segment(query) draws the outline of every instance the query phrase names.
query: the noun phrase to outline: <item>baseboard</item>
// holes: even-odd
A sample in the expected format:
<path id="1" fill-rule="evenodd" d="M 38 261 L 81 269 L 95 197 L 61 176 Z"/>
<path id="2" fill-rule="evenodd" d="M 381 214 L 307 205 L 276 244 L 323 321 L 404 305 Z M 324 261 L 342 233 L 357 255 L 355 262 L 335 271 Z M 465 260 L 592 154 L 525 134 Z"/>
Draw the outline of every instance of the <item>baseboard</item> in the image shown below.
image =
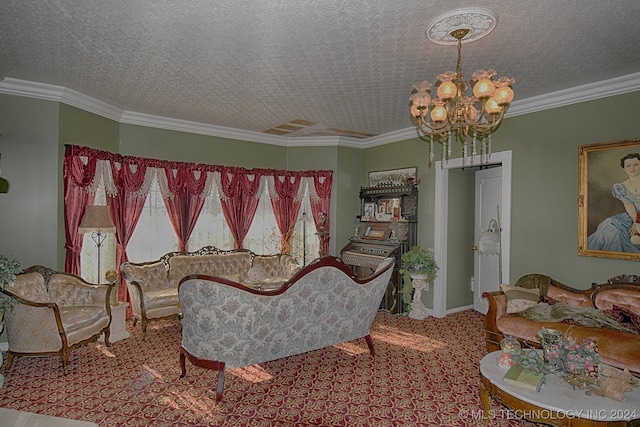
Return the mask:
<path id="1" fill-rule="evenodd" d="M 464 306 L 446 310 L 446 315 L 447 315 L 459 312 L 464 311 L 471 309 L 474 309 L 473 304 L 465 306 Z"/>

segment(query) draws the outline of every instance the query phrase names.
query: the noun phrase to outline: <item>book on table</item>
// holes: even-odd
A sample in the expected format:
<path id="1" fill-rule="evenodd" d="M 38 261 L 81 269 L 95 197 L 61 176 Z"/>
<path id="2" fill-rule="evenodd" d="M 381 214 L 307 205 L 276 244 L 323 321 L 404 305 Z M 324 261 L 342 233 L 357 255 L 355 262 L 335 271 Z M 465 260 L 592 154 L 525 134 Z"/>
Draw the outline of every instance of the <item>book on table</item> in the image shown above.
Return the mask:
<path id="1" fill-rule="evenodd" d="M 523 369 L 520 365 L 513 365 L 503 377 L 503 381 L 508 384 L 532 391 L 538 392 L 544 380 L 545 374 Z"/>

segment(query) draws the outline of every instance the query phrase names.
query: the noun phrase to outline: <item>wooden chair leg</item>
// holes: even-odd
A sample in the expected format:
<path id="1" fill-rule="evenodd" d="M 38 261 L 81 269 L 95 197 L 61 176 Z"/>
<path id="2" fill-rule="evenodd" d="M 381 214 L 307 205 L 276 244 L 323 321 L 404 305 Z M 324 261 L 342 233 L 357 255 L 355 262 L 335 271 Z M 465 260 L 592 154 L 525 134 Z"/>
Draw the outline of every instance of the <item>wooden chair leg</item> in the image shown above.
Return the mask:
<path id="1" fill-rule="evenodd" d="M 368 336 L 365 336 L 365 339 L 369 348 L 369 349 L 371 356 L 375 356 L 375 352 L 372 339 L 370 335 L 366 335 Z"/>
<path id="2" fill-rule="evenodd" d="M 5 372 L 8 372 L 13 363 L 14 355 L 10 350 L 8 353 L 8 355 L 7 362 L 5 368 Z"/>
<path id="3" fill-rule="evenodd" d="M 224 385 L 224 374 L 225 364 L 221 362 L 219 368 L 218 376 L 218 380 L 216 394 L 216 401 L 218 402 L 222 400 L 223 389 Z"/>

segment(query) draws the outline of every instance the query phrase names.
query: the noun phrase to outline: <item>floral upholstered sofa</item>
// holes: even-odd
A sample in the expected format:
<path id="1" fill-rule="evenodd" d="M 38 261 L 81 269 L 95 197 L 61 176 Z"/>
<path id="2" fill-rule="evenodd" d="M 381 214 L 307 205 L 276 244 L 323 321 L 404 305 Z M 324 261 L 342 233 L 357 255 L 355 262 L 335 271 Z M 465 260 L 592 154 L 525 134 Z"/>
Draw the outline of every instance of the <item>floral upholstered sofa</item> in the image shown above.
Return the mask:
<path id="1" fill-rule="evenodd" d="M 603 284 L 592 284 L 590 289 L 580 290 L 567 286 L 541 274 L 529 274 L 521 278 L 512 286 L 503 286 L 503 290 L 483 293 L 483 297 L 487 298 L 489 307 L 485 317 L 486 347 L 489 352 L 499 349 L 499 344 L 504 335 L 513 335 L 526 345 L 539 348 L 540 342 L 536 335 L 541 327 L 564 331 L 565 336 L 570 336 L 578 342 L 591 337 L 598 341 L 598 352 L 602 362 L 621 369 L 628 369 L 636 374 L 640 373 L 640 277 L 635 275 L 623 275 L 612 278 Z"/>
<path id="2" fill-rule="evenodd" d="M 140 263 L 126 262 L 121 265 L 121 272 L 127 283 L 135 324 L 141 320 L 144 338 L 149 320 L 180 314 L 182 310 L 178 297 L 178 283 L 186 276 L 198 274 L 221 277 L 238 282 L 250 283 L 267 288 L 279 286 L 301 269 L 296 260 L 287 254 L 258 255 L 246 249 L 232 250 L 223 250 L 209 245 L 193 252 L 171 252 L 164 255 L 158 260 Z"/>
<path id="3" fill-rule="evenodd" d="M 248 366 L 315 350 L 364 337 L 373 356 L 374 352 L 370 332 L 370 328 L 387 287 L 393 270 L 394 259 L 386 258 L 371 276 L 359 280 L 343 261 L 334 257 L 322 257 L 305 267 L 278 290 L 259 290 L 222 278 L 194 275 L 182 280 L 179 287 L 179 296 L 183 311 L 182 324 L 182 345 L 180 351 L 182 378 L 186 373 L 186 359 L 197 366 L 218 370 L 217 401 L 222 399 L 225 368 Z"/>

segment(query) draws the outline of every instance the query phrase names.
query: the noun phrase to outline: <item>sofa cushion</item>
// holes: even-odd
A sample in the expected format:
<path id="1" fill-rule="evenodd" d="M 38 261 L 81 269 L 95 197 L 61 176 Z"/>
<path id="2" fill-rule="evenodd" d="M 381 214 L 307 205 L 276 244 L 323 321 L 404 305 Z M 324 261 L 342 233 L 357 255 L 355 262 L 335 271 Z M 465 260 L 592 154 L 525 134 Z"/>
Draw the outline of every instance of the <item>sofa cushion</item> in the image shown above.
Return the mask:
<path id="1" fill-rule="evenodd" d="M 169 282 L 172 287 L 177 287 L 180 281 L 185 277 L 194 274 L 213 276 L 218 276 L 243 275 L 248 271 L 251 266 L 251 253 L 242 251 L 217 254 L 197 255 L 196 256 L 186 255 L 177 255 L 169 258 Z"/>
<path id="2" fill-rule="evenodd" d="M 150 309 L 161 307 L 179 305 L 178 292 L 177 288 L 168 288 L 165 289 L 150 291 L 144 293 L 145 308 Z"/>
<path id="3" fill-rule="evenodd" d="M 6 286 L 6 289 L 27 300 L 41 303 L 50 302 L 50 297 L 49 297 L 43 276 L 37 272 L 32 272 L 28 273 L 17 275 L 14 282 L 10 283 Z"/>
<path id="4" fill-rule="evenodd" d="M 591 301 L 589 293 L 583 293 L 580 291 L 572 291 L 565 289 L 556 286 L 550 285 L 547 292 L 546 296 L 554 299 L 554 300 L 577 306 L 594 307 Z"/>
<path id="5" fill-rule="evenodd" d="M 611 310 L 615 305 L 639 316 L 640 316 L 640 292 L 637 290 L 614 287 L 609 287 L 605 289 L 599 289 L 594 292 L 593 301 L 597 308 L 605 310 Z"/>
<path id="6" fill-rule="evenodd" d="M 121 271 L 127 280 L 138 282 L 142 289 L 144 291 L 152 289 L 164 288 L 168 287 L 167 272 L 166 268 L 161 261 L 140 264 L 126 263 L 122 263 Z"/>
<path id="7" fill-rule="evenodd" d="M 506 285 L 502 284 L 501 288 L 507 299 L 507 307 L 506 312 L 511 314 L 520 312 L 528 308 L 537 304 L 540 298 L 540 290 L 536 288 L 529 288 L 531 289 L 516 286 Z"/>
<path id="8" fill-rule="evenodd" d="M 79 329 L 92 324 L 104 318 L 107 318 L 105 310 L 100 307 L 92 306 L 69 306 L 60 308 L 60 315 L 63 327 L 68 334 L 75 329 Z"/>

